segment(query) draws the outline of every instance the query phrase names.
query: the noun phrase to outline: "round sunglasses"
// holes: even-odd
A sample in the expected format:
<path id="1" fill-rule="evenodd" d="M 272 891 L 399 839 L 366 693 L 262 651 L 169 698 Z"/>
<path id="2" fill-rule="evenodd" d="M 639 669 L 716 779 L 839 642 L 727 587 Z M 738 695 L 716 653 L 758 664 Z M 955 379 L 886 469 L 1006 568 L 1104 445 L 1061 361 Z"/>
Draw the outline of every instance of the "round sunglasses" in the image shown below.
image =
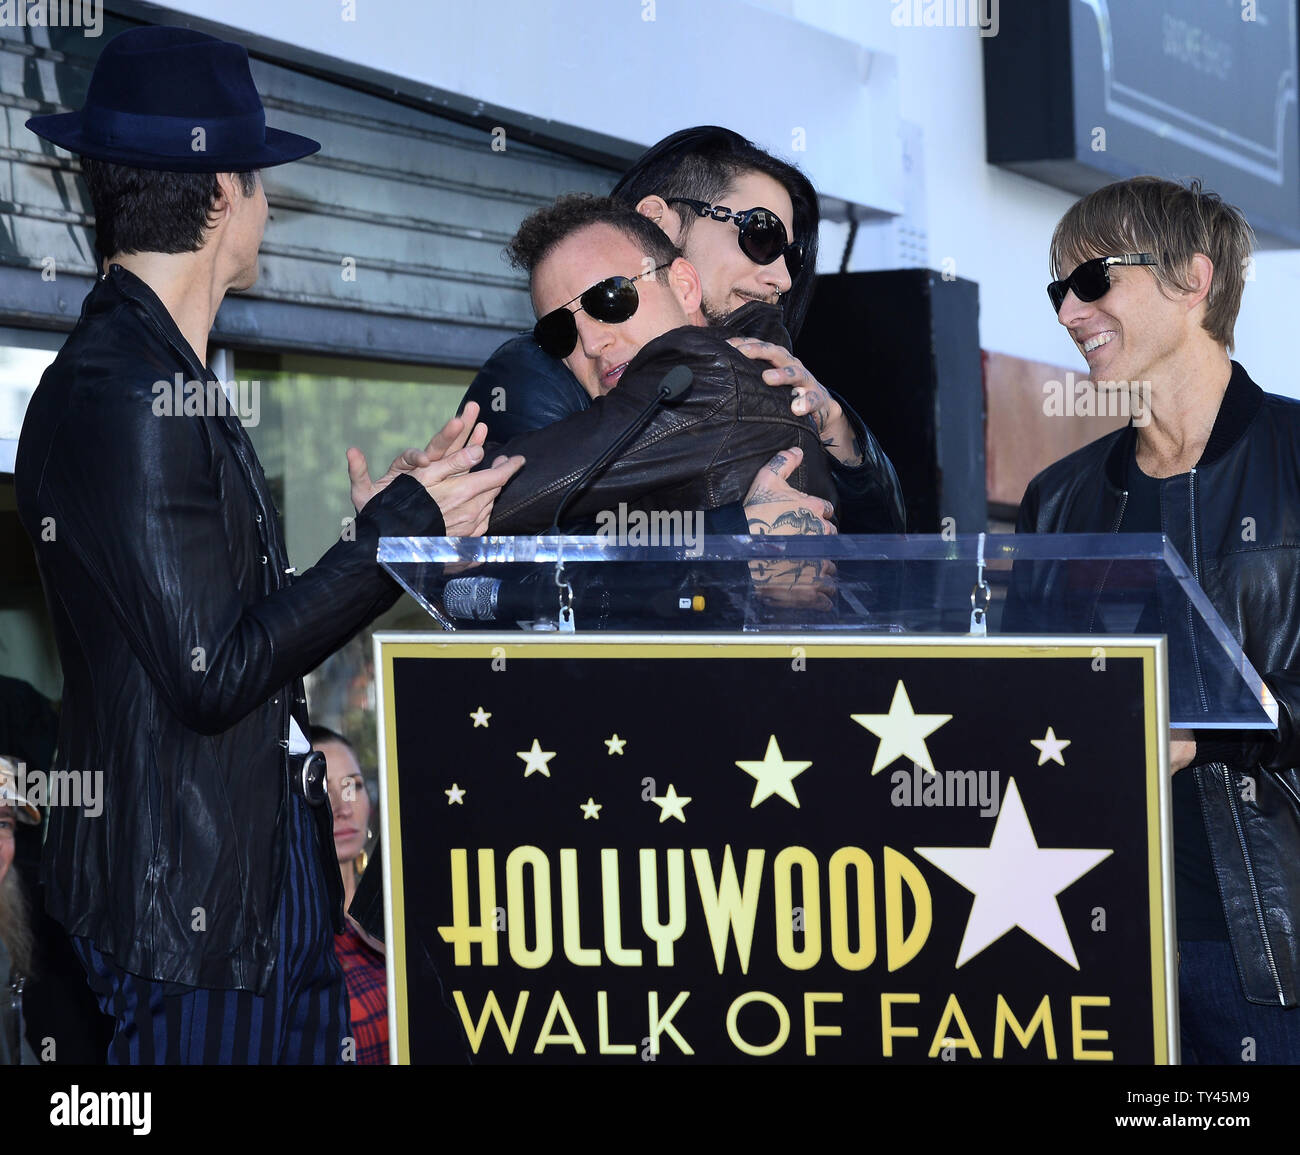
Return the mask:
<path id="1" fill-rule="evenodd" d="M 546 314 L 536 322 L 533 332 L 534 339 L 544 352 L 560 360 L 569 356 L 577 346 L 578 334 L 574 312 L 567 307 L 575 302 L 595 320 L 610 324 L 625 322 L 637 312 L 639 297 L 635 281 L 666 268 L 670 261 L 632 277 L 612 276 L 598 283 L 556 309 Z"/>
<path id="2" fill-rule="evenodd" d="M 1068 292 L 1073 291 L 1078 301 L 1086 303 L 1096 301 L 1106 294 L 1111 286 L 1109 270 L 1112 265 L 1133 266 L 1137 265 L 1156 266 L 1159 262 L 1150 252 L 1095 258 L 1082 263 L 1066 278 L 1052 282 L 1046 287 L 1054 312 L 1058 315 Z"/>
<path id="3" fill-rule="evenodd" d="M 785 227 L 778 215 L 767 208 L 758 207 L 734 213 L 726 206 L 714 206 L 702 201 L 685 198 L 670 198 L 667 203 L 688 205 L 701 217 L 710 217 L 715 220 L 733 222 L 739 227 L 738 243 L 743 254 L 758 265 L 769 265 L 783 256 L 791 279 L 797 277 L 802 266 L 803 246 L 798 242 L 788 242 Z"/>

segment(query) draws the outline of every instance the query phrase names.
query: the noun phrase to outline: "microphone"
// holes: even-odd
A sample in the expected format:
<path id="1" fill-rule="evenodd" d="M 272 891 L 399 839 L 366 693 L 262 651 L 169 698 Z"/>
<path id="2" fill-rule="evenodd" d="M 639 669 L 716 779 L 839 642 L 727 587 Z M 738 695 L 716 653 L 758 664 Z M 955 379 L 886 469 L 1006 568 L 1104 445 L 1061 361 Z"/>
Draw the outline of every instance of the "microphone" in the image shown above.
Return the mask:
<path id="1" fill-rule="evenodd" d="M 558 532 L 563 513 L 571 502 L 584 488 L 644 426 L 653 411 L 661 404 L 678 401 L 693 385 L 693 372 L 687 365 L 677 365 L 668 371 L 661 380 L 655 396 L 601 456 L 578 477 L 565 492 L 546 535 Z"/>
<path id="2" fill-rule="evenodd" d="M 442 592 L 442 605 L 448 616 L 461 621 L 496 622 L 554 621 L 558 615 L 558 596 L 549 571 L 514 580 L 480 576 L 454 578 L 447 582 Z M 703 613 L 713 600 L 706 588 L 688 575 L 673 588 L 670 580 L 658 587 L 637 582 L 600 583 L 590 589 L 585 581 L 575 581 L 575 610 L 600 621 L 613 615 L 620 620 L 662 619 Z"/>
<path id="3" fill-rule="evenodd" d="M 487 621 L 496 620 L 500 580 L 484 577 L 452 578 L 445 585 L 441 596 L 444 610 L 449 616 L 460 620 Z"/>

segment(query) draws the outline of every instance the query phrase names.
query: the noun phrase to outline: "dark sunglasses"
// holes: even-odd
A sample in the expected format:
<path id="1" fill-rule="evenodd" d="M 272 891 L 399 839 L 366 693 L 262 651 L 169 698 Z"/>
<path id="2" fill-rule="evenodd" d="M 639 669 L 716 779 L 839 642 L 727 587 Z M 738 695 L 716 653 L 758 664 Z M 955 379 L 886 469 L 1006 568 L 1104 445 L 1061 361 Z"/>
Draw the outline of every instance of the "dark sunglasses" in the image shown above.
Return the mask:
<path id="1" fill-rule="evenodd" d="M 611 324 L 625 322 L 636 313 L 639 303 L 639 296 L 634 282 L 668 267 L 670 261 L 633 277 L 613 276 L 598 283 L 560 307 L 546 314 L 536 322 L 533 332 L 534 339 L 544 352 L 560 360 L 569 356 L 577 345 L 578 334 L 574 313 L 567 307 L 577 301 L 581 309 L 598 321 Z"/>
<path id="2" fill-rule="evenodd" d="M 668 204 L 682 203 L 690 206 L 701 217 L 708 216 L 715 220 L 735 222 L 739 230 L 738 240 L 741 251 L 752 261 L 760 265 L 769 265 L 783 256 L 792 279 L 798 276 L 803 260 L 803 245 L 798 242 L 787 243 L 787 235 L 784 224 L 773 211 L 759 207 L 735 213 L 725 206 L 713 206 L 701 201 L 684 198 L 669 198 Z"/>
<path id="3" fill-rule="evenodd" d="M 1073 291 L 1078 300 L 1085 303 L 1098 300 L 1108 292 L 1111 286 L 1109 268 L 1114 265 L 1141 265 L 1154 266 L 1159 264 L 1156 257 L 1148 253 L 1094 258 L 1081 264 L 1065 279 L 1053 281 L 1046 287 L 1054 312 L 1058 314 L 1068 292 Z"/>

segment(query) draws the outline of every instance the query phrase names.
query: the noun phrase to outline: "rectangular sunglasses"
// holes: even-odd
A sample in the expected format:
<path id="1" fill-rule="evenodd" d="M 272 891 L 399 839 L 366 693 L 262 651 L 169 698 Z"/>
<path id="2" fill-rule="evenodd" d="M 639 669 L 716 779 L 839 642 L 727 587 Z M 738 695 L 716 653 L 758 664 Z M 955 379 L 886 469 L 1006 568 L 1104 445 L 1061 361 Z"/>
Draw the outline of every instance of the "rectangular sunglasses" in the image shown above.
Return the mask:
<path id="1" fill-rule="evenodd" d="M 1095 258 L 1079 264 L 1067 278 L 1051 282 L 1046 288 L 1054 313 L 1058 314 L 1068 292 L 1072 290 L 1080 302 L 1091 302 L 1099 299 L 1107 293 L 1111 287 L 1109 268 L 1114 265 L 1140 265 L 1155 266 L 1159 263 L 1156 257 L 1148 252 Z"/>

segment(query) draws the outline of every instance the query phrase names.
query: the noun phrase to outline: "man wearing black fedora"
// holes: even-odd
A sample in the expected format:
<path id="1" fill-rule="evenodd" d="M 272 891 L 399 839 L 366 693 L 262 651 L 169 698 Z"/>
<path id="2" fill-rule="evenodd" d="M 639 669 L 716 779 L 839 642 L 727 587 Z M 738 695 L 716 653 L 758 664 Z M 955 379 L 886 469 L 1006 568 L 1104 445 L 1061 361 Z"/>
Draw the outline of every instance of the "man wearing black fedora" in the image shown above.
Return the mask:
<path id="1" fill-rule="evenodd" d="M 341 923 L 341 891 L 322 767 L 309 753 L 302 675 L 398 599 L 398 587 L 375 563 L 379 536 L 483 533 L 494 497 L 520 460 L 472 474 L 484 432 L 471 411 L 373 481 L 358 450 L 347 453 L 356 522 L 316 565 L 294 578 L 268 484 L 247 435 L 206 365 L 209 332 L 224 293 L 253 285 L 268 207 L 257 170 L 315 153 L 317 141 L 267 127 L 243 47 L 176 27 L 129 30 L 104 46 L 81 111 L 30 119 L 33 132 L 81 156 L 103 267 L 73 331 L 30 400 L 14 470 L 20 518 L 34 543 L 65 676 L 57 769 L 102 773 L 102 814 L 62 806 L 53 810 L 42 864 L 47 906 L 69 932 L 102 1008 L 116 1019 L 110 1062 L 345 1062 L 350 1059 L 346 997 L 331 938 Z M 155 404 L 178 375 L 207 403 L 199 413 Z"/>

